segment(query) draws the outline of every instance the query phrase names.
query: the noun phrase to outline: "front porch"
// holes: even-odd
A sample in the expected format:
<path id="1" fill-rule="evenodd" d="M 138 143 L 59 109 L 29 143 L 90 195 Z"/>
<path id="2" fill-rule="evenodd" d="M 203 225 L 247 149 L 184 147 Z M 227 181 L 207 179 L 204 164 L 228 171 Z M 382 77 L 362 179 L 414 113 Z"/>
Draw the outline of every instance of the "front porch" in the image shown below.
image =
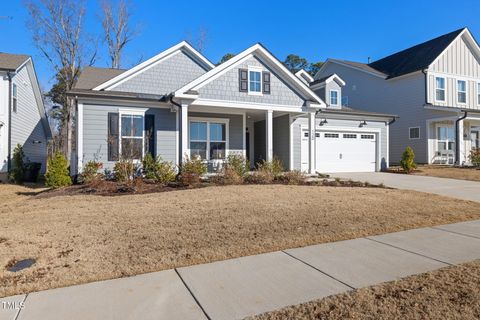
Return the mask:
<path id="1" fill-rule="evenodd" d="M 429 135 L 428 141 L 429 155 L 429 164 L 464 165 L 471 165 L 470 156 L 471 151 L 480 148 L 480 114 L 470 115 L 467 114 L 466 118 L 462 119 L 454 117 L 439 119 L 434 119 L 427 121 L 427 128 Z M 459 154 L 459 159 L 456 158 Z"/>
<path id="2" fill-rule="evenodd" d="M 200 158 L 207 163 L 209 173 L 214 173 L 220 171 L 228 155 L 240 155 L 249 161 L 252 170 L 261 160 L 270 161 L 275 157 L 281 160 L 286 171 L 291 169 L 290 117 L 291 113 L 285 111 L 234 108 L 197 106 L 193 105 L 187 106 L 182 105 L 180 116 L 180 145 L 179 158 L 180 162 L 187 157 L 191 158 L 195 157 Z"/>

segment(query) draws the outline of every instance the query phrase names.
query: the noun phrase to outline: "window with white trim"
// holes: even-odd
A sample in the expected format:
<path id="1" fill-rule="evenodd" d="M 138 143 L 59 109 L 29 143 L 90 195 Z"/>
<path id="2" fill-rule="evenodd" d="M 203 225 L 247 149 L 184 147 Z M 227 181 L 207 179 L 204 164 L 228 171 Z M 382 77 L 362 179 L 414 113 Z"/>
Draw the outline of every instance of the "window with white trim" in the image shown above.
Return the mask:
<path id="1" fill-rule="evenodd" d="M 262 93 L 262 81 L 261 76 L 262 78 L 262 72 L 258 70 L 249 70 L 249 93 L 253 93 L 260 94 Z"/>
<path id="2" fill-rule="evenodd" d="M 420 127 L 412 127 L 410 128 L 409 129 L 409 139 L 420 139 Z"/>
<path id="3" fill-rule="evenodd" d="M 143 115 L 123 113 L 122 112 L 120 121 L 121 131 L 120 148 L 122 157 L 129 159 L 138 160 L 142 159 L 144 150 L 143 151 L 144 145 L 144 117 Z"/>
<path id="4" fill-rule="evenodd" d="M 18 100 L 17 95 L 17 86 L 18 85 L 14 84 L 12 86 L 12 109 L 14 113 L 17 113 Z"/>
<path id="5" fill-rule="evenodd" d="M 466 81 L 464 80 L 457 80 L 457 102 L 460 103 L 466 103 L 467 101 L 467 90 Z"/>
<path id="6" fill-rule="evenodd" d="M 441 77 L 436 77 L 435 80 L 435 100 L 438 101 L 445 101 L 445 78 Z"/>
<path id="7" fill-rule="evenodd" d="M 197 157 L 204 160 L 222 160 L 226 158 L 227 144 L 227 123 L 222 121 L 196 120 L 192 120 L 189 127 L 190 137 L 190 154 L 192 158 Z"/>
<path id="8" fill-rule="evenodd" d="M 338 104 L 338 91 L 336 90 L 330 90 L 330 105 L 335 106 L 339 105 Z"/>

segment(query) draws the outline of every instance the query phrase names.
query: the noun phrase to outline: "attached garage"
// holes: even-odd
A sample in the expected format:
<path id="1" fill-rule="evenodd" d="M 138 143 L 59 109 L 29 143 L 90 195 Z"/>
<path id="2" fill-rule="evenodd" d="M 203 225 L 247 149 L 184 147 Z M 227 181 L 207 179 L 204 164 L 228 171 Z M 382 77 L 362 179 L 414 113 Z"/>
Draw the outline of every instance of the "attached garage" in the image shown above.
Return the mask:
<path id="1" fill-rule="evenodd" d="M 379 136 L 378 131 L 350 131 L 348 127 L 341 130 L 317 130 L 315 140 L 315 155 L 316 171 L 324 173 L 339 172 L 373 172 L 377 170 L 379 141 Z M 309 134 L 308 130 L 303 130 L 302 135 L 302 170 L 308 171 L 308 144 Z"/>

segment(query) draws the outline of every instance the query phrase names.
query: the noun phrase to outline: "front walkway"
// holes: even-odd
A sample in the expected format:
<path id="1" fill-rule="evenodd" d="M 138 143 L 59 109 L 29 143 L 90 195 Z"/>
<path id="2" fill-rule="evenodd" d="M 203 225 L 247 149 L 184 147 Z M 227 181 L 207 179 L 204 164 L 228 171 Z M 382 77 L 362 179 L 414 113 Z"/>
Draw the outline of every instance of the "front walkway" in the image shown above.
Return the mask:
<path id="1" fill-rule="evenodd" d="M 480 202 L 480 182 L 435 177 L 400 174 L 377 172 L 366 173 L 337 173 L 331 174 L 331 176 L 346 179 L 351 179 L 355 181 L 369 182 L 373 184 L 378 184 L 382 183 L 386 186 L 401 189 L 408 189 L 417 191 L 430 193 L 462 199 Z"/>
<path id="2" fill-rule="evenodd" d="M 357 288 L 368 286 L 480 258 L 480 220 L 418 229 L 281 251 L 141 275 L 137 276 L 44 291 L 7 298 L 0 298 L 0 320 L 60 319 L 182 319 L 238 319 L 296 304 L 318 299 Z M 20 311 L 9 308 L 18 307 L 23 303 Z"/>

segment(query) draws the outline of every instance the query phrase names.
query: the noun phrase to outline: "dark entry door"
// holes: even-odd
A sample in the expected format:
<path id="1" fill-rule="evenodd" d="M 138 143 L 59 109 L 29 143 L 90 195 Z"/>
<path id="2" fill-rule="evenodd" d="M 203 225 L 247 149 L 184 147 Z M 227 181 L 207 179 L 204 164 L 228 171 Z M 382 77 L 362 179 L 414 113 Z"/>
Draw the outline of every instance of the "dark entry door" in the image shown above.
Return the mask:
<path id="1" fill-rule="evenodd" d="M 150 114 L 146 114 L 148 115 L 145 115 L 145 154 L 149 153 L 154 157 L 156 157 L 155 146 L 155 136 L 154 119 L 154 115 Z"/>

